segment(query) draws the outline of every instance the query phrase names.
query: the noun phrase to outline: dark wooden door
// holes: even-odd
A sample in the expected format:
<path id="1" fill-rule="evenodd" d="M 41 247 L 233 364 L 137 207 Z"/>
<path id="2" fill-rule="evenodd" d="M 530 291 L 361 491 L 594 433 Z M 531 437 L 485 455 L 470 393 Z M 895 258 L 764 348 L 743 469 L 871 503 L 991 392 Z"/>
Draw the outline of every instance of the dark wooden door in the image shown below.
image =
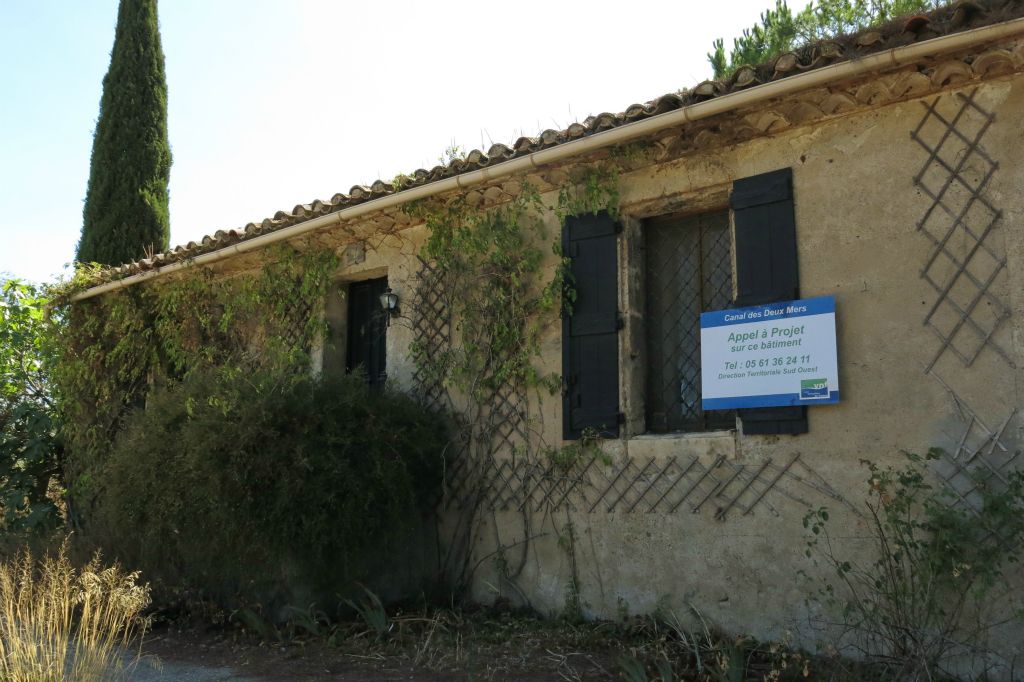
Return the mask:
<path id="1" fill-rule="evenodd" d="M 347 337 L 346 354 L 346 370 L 350 372 L 356 371 L 361 372 L 371 386 L 382 386 L 386 378 L 386 342 L 387 316 L 380 303 L 380 295 L 384 293 L 387 287 L 387 278 L 351 283 L 348 292 Z"/>

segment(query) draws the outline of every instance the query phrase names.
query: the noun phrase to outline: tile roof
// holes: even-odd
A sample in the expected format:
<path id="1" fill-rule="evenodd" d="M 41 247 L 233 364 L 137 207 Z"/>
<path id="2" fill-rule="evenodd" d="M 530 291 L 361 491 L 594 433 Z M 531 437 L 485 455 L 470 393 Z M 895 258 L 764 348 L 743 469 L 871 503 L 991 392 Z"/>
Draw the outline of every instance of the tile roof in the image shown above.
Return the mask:
<path id="1" fill-rule="evenodd" d="M 359 204 L 464 173 L 495 165 L 545 149 L 710 99 L 821 67 L 940 36 L 997 23 L 1024 15 L 1024 0 L 962 0 L 926 14 L 907 17 L 851 35 L 814 43 L 755 66 L 743 66 L 725 80 L 702 82 L 692 89 L 666 94 L 644 103 L 631 104 L 620 113 L 601 113 L 561 130 L 545 130 L 535 137 L 521 137 L 511 145 L 495 144 L 486 151 L 472 150 L 464 157 L 430 169 L 419 169 L 393 183 L 379 180 L 368 186 L 357 185 L 328 199 L 296 206 L 257 223 L 249 223 L 242 228 L 219 230 L 213 234 L 141 260 L 106 269 L 96 280 L 118 279 L 218 250 L 248 239 L 288 227 Z"/>

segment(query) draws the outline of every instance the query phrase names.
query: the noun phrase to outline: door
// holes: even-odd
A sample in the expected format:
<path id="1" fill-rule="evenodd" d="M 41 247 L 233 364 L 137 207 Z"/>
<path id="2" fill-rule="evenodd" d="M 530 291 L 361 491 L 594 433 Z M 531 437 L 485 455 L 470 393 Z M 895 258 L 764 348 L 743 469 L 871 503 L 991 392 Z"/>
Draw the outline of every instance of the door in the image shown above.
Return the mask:
<path id="1" fill-rule="evenodd" d="M 387 315 L 383 310 L 380 301 L 380 295 L 384 293 L 387 287 L 387 277 L 351 283 L 348 290 L 347 336 L 346 353 L 346 371 L 351 372 L 361 372 L 370 386 L 383 386 L 386 378 L 386 345 Z"/>

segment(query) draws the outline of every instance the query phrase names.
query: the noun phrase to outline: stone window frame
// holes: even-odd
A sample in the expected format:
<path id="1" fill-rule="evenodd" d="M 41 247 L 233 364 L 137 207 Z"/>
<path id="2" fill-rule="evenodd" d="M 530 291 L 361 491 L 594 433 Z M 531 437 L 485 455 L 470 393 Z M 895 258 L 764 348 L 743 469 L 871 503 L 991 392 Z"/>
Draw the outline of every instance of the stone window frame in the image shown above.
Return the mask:
<path id="1" fill-rule="evenodd" d="M 645 309 L 645 274 L 644 221 L 669 214 L 684 217 L 713 212 L 726 211 L 729 216 L 729 232 L 733 246 L 730 250 L 733 273 L 733 297 L 735 297 L 735 236 L 733 216 L 728 200 L 733 183 L 729 182 L 697 190 L 663 195 L 655 199 L 642 200 L 620 204 L 619 219 L 622 225 L 622 235 L 618 242 L 619 286 L 619 298 L 624 327 L 619 339 L 620 373 L 619 389 L 621 410 L 624 417 L 620 437 L 626 439 L 641 438 L 704 438 L 717 435 L 733 436 L 738 430 L 738 426 L 724 430 L 660 433 L 652 433 L 646 429 L 646 389 L 647 363 Z"/>

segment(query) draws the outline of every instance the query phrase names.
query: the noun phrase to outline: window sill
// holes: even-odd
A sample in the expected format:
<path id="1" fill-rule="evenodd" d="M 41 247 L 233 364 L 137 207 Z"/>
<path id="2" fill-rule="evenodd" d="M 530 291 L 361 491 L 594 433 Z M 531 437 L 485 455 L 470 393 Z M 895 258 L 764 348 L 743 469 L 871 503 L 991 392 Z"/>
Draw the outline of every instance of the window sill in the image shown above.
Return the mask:
<path id="1" fill-rule="evenodd" d="M 685 455 L 713 458 L 720 456 L 730 459 L 736 458 L 736 430 L 724 430 L 719 431 L 691 433 L 643 434 L 629 438 L 625 442 L 629 457 L 648 457 L 661 458 Z"/>
<path id="2" fill-rule="evenodd" d="M 721 430 L 700 432 L 681 432 L 659 433 L 649 433 L 639 434 L 631 437 L 627 440 L 633 441 L 640 440 L 662 440 L 666 439 L 675 440 L 680 440 L 710 438 L 734 438 L 736 433 L 736 429 L 725 429 Z"/>

